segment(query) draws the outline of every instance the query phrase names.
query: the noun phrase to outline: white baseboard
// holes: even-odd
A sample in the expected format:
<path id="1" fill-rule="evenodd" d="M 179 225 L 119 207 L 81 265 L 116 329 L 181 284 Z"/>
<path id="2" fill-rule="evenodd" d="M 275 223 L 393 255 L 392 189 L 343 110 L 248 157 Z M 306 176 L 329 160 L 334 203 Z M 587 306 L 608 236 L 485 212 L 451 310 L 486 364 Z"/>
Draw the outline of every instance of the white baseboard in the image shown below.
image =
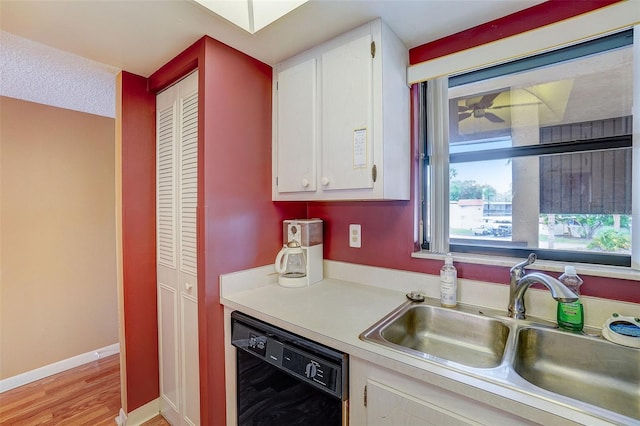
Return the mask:
<path id="1" fill-rule="evenodd" d="M 128 417 L 127 416 L 125 413 L 123 408 L 122 407 L 119 411 L 119 415 L 114 419 L 117 425 L 118 426 L 126 426 Z"/>
<path id="2" fill-rule="evenodd" d="M 151 401 L 128 414 L 125 414 L 123 409 L 120 410 L 120 415 L 116 419 L 117 426 L 138 426 L 160 414 L 160 401 L 158 397 L 157 399 Z"/>
<path id="3" fill-rule="evenodd" d="M 111 345 L 92 351 L 50 364 L 15 376 L 0 380 L 0 393 L 10 390 L 15 388 L 70 369 L 114 354 L 119 353 L 120 346 L 118 342 Z"/>

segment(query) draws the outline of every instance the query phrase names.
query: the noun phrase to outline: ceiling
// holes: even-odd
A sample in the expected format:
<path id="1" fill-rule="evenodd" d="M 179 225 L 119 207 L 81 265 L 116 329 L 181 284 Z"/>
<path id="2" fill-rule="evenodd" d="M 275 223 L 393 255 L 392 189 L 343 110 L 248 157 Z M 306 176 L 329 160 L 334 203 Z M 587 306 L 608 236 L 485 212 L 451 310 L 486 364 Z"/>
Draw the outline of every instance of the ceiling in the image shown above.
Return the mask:
<path id="1" fill-rule="evenodd" d="M 275 65 L 283 60 L 359 25 L 379 17 L 399 36 L 408 48 L 414 47 L 543 2 L 542 0 L 312 0 L 265 28 L 252 35 L 221 18 L 191 0 L 0 0 L 0 28 L 6 32 L 108 65 L 147 77 L 203 35 L 208 35 L 270 65 Z"/>

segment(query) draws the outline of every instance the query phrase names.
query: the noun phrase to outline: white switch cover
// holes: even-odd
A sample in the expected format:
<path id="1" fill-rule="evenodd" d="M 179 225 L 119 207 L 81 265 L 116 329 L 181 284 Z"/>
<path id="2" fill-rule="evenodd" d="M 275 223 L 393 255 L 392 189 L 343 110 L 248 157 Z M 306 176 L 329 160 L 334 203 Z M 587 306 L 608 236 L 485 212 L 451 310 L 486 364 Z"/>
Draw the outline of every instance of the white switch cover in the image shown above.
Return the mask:
<path id="1" fill-rule="evenodd" d="M 350 224 L 349 227 L 349 246 L 352 247 L 357 248 L 361 248 L 361 225 L 359 224 Z"/>

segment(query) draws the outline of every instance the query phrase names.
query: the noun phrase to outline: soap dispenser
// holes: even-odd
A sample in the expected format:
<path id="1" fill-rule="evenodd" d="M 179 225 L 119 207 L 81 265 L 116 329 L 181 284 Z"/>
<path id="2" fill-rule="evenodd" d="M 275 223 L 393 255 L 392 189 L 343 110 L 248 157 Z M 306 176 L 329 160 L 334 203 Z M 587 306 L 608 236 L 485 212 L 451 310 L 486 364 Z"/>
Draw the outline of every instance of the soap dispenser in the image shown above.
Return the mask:
<path id="1" fill-rule="evenodd" d="M 574 302 L 558 302 L 557 309 L 557 323 L 560 328 L 572 331 L 582 331 L 584 324 L 584 316 L 583 305 L 579 299 Z M 574 266 L 565 266 L 565 272 L 559 277 L 559 281 L 561 282 L 579 297 L 579 288 L 583 281 L 577 274 Z"/>
<path id="2" fill-rule="evenodd" d="M 451 253 L 447 253 L 445 257 L 445 262 L 440 271 L 441 301 L 441 306 L 450 308 L 457 306 L 457 271 L 453 263 L 453 259 Z"/>

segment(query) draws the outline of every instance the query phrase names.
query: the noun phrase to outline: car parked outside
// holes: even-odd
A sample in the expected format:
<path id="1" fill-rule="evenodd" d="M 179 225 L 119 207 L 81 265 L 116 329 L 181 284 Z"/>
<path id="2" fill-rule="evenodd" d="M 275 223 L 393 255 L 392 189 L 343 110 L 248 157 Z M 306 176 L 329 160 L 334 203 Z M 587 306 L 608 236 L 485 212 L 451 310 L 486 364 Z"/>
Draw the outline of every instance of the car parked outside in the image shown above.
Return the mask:
<path id="1" fill-rule="evenodd" d="M 472 228 L 473 234 L 477 236 L 486 236 L 491 235 L 497 237 L 510 237 L 512 234 L 512 227 L 511 218 L 505 217 L 485 217 L 479 225 Z"/>

